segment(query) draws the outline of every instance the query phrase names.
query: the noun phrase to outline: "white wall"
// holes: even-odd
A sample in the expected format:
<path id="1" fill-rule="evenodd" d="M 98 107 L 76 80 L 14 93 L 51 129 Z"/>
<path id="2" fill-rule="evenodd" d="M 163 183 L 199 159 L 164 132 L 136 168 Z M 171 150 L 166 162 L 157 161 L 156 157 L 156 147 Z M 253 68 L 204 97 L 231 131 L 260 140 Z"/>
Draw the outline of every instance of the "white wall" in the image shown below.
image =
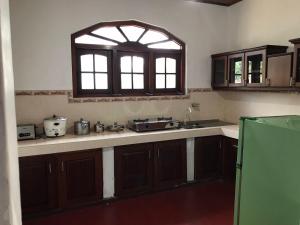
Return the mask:
<path id="1" fill-rule="evenodd" d="M 1 0 L 0 3 L 0 78 L 0 225 L 21 225 L 20 195 L 19 186 L 18 156 L 17 152 L 15 107 L 14 88 L 14 83 L 12 63 L 11 38 L 9 8 L 9 0 Z"/>
<path id="2" fill-rule="evenodd" d="M 16 0 L 11 0 L 11 8 L 13 55 L 15 72 L 15 85 L 17 90 L 72 90 L 71 70 L 70 34 L 84 28 L 103 21 L 123 20 L 134 19 L 163 27 L 186 42 L 187 46 L 187 86 L 195 88 L 204 87 L 210 87 L 210 55 L 227 49 L 228 40 L 227 35 L 227 8 L 181 0 L 83 0 L 28 0 L 24 1 Z"/>
<path id="3" fill-rule="evenodd" d="M 253 47 L 267 44 L 284 45 L 291 45 L 288 40 L 300 37 L 300 31 L 299 27 L 300 21 L 299 11 L 300 7 L 300 0 L 243 0 L 243 1 L 229 8 L 229 22 L 230 48 L 235 49 Z"/>

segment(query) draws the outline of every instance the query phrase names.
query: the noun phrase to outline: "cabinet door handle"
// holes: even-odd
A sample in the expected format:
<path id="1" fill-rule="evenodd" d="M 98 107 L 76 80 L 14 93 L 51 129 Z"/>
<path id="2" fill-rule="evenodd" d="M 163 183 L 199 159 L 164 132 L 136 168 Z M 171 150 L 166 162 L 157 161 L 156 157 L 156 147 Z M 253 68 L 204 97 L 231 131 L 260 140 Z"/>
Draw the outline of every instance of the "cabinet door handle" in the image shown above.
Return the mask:
<path id="1" fill-rule="evenodd" d="M 238 149 L 238 145 L 233 145 L 233 148 Z"/>
<path id="2" fill-rule="evenodd" d="M 150 149 L 148 152 L 148 157 L 150 161 L 151 158 L 151 154 Z"/>
<path id="3" fill-rule="evenodd" d="M 61 162 L 61 171 L 64 172 L 64 162 Z"/>
<path id="4" fill-rule="evenodd" d="M 52 172 L 52 167 L 51 163 L 48 164 L 49 174 L 53 173 Z"/>
<path id="5" fill-rule="evenodd" d="M 158 159 L 160 156 L 160 149 L 158 147 Z"/>

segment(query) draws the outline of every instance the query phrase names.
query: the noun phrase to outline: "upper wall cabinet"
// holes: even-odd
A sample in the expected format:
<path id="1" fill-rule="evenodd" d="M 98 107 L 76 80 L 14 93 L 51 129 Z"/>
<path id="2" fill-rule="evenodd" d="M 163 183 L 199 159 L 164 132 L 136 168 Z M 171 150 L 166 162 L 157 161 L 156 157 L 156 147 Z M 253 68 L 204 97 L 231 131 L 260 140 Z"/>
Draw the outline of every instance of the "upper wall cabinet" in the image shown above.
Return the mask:
<path id="1" fill-rule="evenodd" d="M 236 88 L 245 88 L 262 87 L 266 87 L 271 86 L 270 78 L 268 76 L 268 56 L 275 56 L 279 54 L 286 54 L 287 48 L 286 46 L 278 46 L 268 45 L 265 46 L 237 51 L 218 54 L 212 56 L 212 86 L 215 88 L 225 87 Z M 227 66 L 222 67 L 222 63 L 227 61 Z M 286 86 L 285 82 L 282 86 Z"/>

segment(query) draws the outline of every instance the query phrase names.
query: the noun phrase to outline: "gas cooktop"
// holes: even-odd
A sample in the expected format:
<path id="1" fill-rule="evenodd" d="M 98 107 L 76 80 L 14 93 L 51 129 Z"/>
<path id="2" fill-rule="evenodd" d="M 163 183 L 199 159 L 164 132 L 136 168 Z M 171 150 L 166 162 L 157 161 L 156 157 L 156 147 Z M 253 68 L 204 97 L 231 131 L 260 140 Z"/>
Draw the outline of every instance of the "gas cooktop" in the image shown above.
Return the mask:
<path id="1" fill-rule="evenodd" d="M 176 120 L 175 120 L 171 117 L 159 117 L 155 118 L 137 119 L 136 119 L 128 121 L 128 128 L 134 131 L 139 132 L 154 131 L 159 130 L 176 129 L 180 128 L 180 122 Z"/>

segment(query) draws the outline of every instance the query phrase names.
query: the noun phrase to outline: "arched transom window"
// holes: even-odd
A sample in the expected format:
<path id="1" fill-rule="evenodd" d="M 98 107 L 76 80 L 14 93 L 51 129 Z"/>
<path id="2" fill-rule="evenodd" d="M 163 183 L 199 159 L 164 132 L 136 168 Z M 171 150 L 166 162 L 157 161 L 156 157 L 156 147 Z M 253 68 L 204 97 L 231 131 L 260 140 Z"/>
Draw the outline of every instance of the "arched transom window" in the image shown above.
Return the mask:
<path id="1" fill-rule="evenodd" d="M 119 21 L 117 22 L 110 22 L 100 23 L 75 33 L 71 35 L 72 43 L 73 88 L 74 97 L 143 95 L 184 94 L 185 70 L 185 43 L 164 29 L 147 24 L 135 21 Z"/>

